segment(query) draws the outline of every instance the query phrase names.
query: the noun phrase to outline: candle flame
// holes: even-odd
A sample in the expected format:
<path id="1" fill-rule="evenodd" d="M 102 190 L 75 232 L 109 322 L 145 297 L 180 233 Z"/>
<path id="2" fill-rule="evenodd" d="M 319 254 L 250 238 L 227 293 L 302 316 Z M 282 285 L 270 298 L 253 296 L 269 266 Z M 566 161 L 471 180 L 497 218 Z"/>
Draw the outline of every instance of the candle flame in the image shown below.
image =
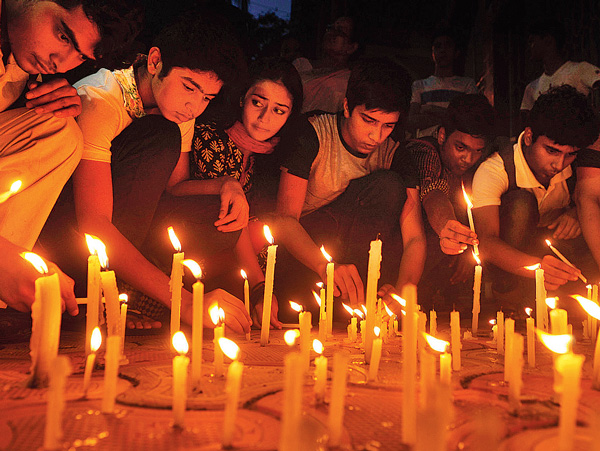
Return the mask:
<path id="1" fill-rule="evenodd" d="M 354 311 L 351 307 L 344 303 L 342 303 L 342 305 L 347 312 L 352 316 L 354 316 Z"/>
<path id="2" fill-rule="evenodd" d="M 365 305 L 364 304 L 360 304 L 362 305 L 360 306 L 363 311 L 365 316 L 367 315 L 367 309 Z"/>
<path id="3" fill-rule="evenodd" d="M 406 307 L 406 300 L 396 294 L 392 293 L 391 296 L 391 297 L 399 303 L 402 307 Z"/>
<path id="4" fill-rule="evenodd" d="M 290 307 L 295 311 L 298 312 L 302 312 L 303 310 L 303 306 L 295 302 L 290 300 L 289 303 Z"/>
<path id="5" fill-rule="evenodd" d="M 553 245 L 552 244 L 550 240 L 549 239 L 545 239 L 545 242 L 549 247 Z"/>
<path id="6" fill-rule="evenodd" d="M 383 304 L 383 305 L 385 309 L 387 314 L 390 318 L 394 316 L 394 314 L 390 308 L 384 303 Z"/>
<path id="7" fill-rule="evenodd" d="M 323 255 L 329 263 L 330 262 L 332 261 L 332 257 L 327 253 L 323 245 L 322 245 L 320 249 Z"/>
<path id="8" fill-rule="evenodd" d="M 558 298 L 556 297 L 548 297 L 550 298 L 546 298 L 545 302 L 547 306 L 551 309 L 555 309 L 557 306 L 557 302 Z"/>
<path id="9" fill-rule="evenodd" d="M 531 318 L 532 308 L 528 307 L 527 307 L 526 306 L 525 311 L 529 318 L 530 316 Z"/>
<path id="10" fill-rule="evenodd" d="M 313 342 L 313 349 L 317 354 L 321 354 L 323 353 L 324 347 L 321 341 L 317 339 L 314 339 Z"/>
<path id="11" fill-rule="evenodd" d="M 240 272 L 241 275 L 244 280 L 247 280 L 247 275 L 244 269 L 241 269 Z"/>
<path id="12" fill-rule="evenodd" d="M 224 322 L 225 318 L 225 313 L 223 308 L 219 308 L 218 313 L 219 311 L 219 318 L 220 322 Z"/>
<path id="13" fill-rule="evenodd" d="M 232 360 L 237 360 L 239 356 L 240 347 L 233 341 L 229 339 L 224 337 L 220 337 L 218 341 L 219 346 L 225 355 Z"/>
<path id="14" fill-rule="evenodd" d="M 423 333 L 427 343 L 430 347 L 433 350 L 437 352 L 442 353 L 446 352 L 449 346 L 449 342 L 439 339 L 431 335 L 424 332 Z"/>
<path id="15" fill-rule="evenodd" d="M 172 343 L 175 350 L 181 355 L 186 355 L 189 350 L 189 345 L 184 333 L 182 331 L 178 331 L 173 335 L 172 339 Z"/>
<path id="16" fill-rule="evenodd" d="M 319 288 L 323 288 L 324 285 L 323 282 L 317 282 L 316 284 Z"/>
<path id="17" fill-rule="evenodd" d="M 550 350 L 555 353 L 560 354 L 567 354 L 570 350 L 570 346 L 573 338 L 570 334 L 555 335 L 544 333 L 540 329 L 536 329 L 536 332 L 541 342 Z"/>
<path id="18" fill-rule="evenodd" d="M 376 326 L 374 328 L 374 333 L 376 337 L 379 337 L 380 333 L 380 328 Z"/>
<path id="19" fill-rule="evenodd" d="M 22 185 L 22 184 L 21 180 L 16 180 L 16 181 L 12 183 L 8 191 L 0 195 L 0 203 L 2 203 L 6 201 L 13 195 L 17 192 L 18 192 Z"/>
<path id="20" fill-rule="evenodd" d="M 209 309 L 209 313 L 211 320 L 215 326 L 217 326 L 219 322 L 220 318 L 220 310 L 218 306 L 218 304 L 213 304 Z"/>
<path id="21" fill-rule="evenodd" d="M 319 307 L 321 307 L 321 303 L 322 301 L 319 295 L 314 291 L 312 291 L 314 297 Z"/>
<path id="22" fill-rule="evenodd" d="M 540 263 L 536 263 L 538 264 L 527 266 L 525 266 L 524 269 L 532 271 L 534 271 L 541 268 L 541 264 Z"/>
<path id="23" fill-rule="evenodd" d="M 466 192 L 464 185 L 465 184 L 461 182 L 461 185 L 464 198 L 467 205 L 469 209 L 473 209 L 473 205 L 467 193 Z"/>
<path id="24" fill-rule="evenodd" d="M 300 333 L 298 329 L 290 329 L 284 333 L 284 340 L 289 346 L 293 346 L 294 345 L 296 340 L 300 335 Z"/>
<path id="25" fill-rule="evenodd" d="M 354 309 L 354 313 L 362 319 L 364 319 L 364 315 L 362 311 L 358 309 Z"/>
<path id="26" fill-rule="evenodd" d="M 270 230 L 269 226 L 265 224 L 263 227 L 263 232 L 266 239 L 271 246 L 274 242 L 274 239 L 270 231 Z"/>
<path id="27" fill-rule="evenodd" d="M 41 274 L 45 274 L 48 273 L 48 268 L 46 264 L 42 258 L 36 254 L 31 252 L 23 252 L 19 255 L 32 264 L 37 271 Z"/>
<path id="28" fill-rule="evenodd" d="M 94 236 L 89 234 L 85 234 L 85 237 L 88 248 L 91 255 L 97 255 L 99 259 L 102 268 L 105 269 L 108 267 L 108 259 L 106 251 L 106 247 L 102 241 L 98 238 Z"/>
<path id="29" fill-rule="evenodd" d="M 126 293 L 123 293 L 119 294 L 119 300 L 123 303 L 127 303 L 128 301 L 128 295 Z"/>
<path id="30" fill-rule="evenodd" d="M 102 336 L 99 327 L 95 327 L 92 332 L 90 341 L 91 345 L 90 347 L 92 352 L 98 352 L 96 351 L 100 348 L 102 341 Z"/>
<path id="31" fill-rule="evenodd" d="M 202 272 L 201 268 L 197 262 L 191 259 L 183 259 L 182 264 L 188 268 L 192 273 L 192 274 L 198 281 L 202 276 Z"/>
<path id="32" fill-rule="evenodd" d="M 489 319 L 489 324 L 494 325 L 496 325 L 496 319 L 491 319 L 490 321 Z"/>
<path id="33" fill-rule="evenodd" d="M 575 298 L 586 312 L 586 313 L 596 319 L 600 319 L 600 306 L 594 302 L 582 296 L 578 295 L 572 296 Z"/>
<path id="34" fill-rule="evenodd" d="M 477 264 L 477 265 L 481 265 L 481 261 L 477 254 L 473 251 L 472 250 L 472 254 Z"/>
<path id="35" fill-rule="evenodd" d="M 177 236 L 176 235 L 172 226 L 169 226 L 167 230 L 168 230 L 168 234 L 171 242 L 174 248 L 178 253 L 181 252 L 181 244 Z"/>

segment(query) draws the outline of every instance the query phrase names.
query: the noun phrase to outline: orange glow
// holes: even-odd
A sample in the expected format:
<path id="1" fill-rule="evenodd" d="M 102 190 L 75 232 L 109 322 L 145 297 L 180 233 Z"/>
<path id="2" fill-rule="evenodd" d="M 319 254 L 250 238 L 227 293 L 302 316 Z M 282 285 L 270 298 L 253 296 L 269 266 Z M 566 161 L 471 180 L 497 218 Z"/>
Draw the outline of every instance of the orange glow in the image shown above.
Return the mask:
<path id="1" fill-rule="evenodd" d="M 465 184 L 461 182 L 461 185 L 464 198 L 467 205 L 469 209 L 472 209 L 473 205 L 469 197 L 466 192 L 464 185 Z"/>
<path id="2" fill-rule="evenodd" d="M 354 316 L 354 311 L 351 307 L 344 303 L 342 303 L 342 305 L 347 312 L 352 316 Z"/>
<path id="3" fill-rule="evenodd" d="M 119 300 L 123 303 L 127 303 L 128 301 L 128 295 L 126 293 L 123 293 L 119 294 Z"/>
<path id="4" fill-rule="evenodd" d="M 48 268 L 46 264 L 42 258 L 36 254 L 31 252 L 23 252 L 19 255 L 32 264 L 37 271 L 41 274 L 45 274 L 48 273 Z"/>
<path id="5" fill-rule="evenodd" d="M 402 307 L 406 307 L 406 300 L 396 294 L 392 293 L 391 296 L 391 297 L 399 303 Z"/>
<path id="6" fill-rule="evenodd" d="M 171 242 L 174 248 L 178 253 L 181 252 L 181 244 L 179 240 L 174 231 L 173 227 L 169 226 L 168 229 L 168 234 Z"/>
<path id="7" fill-rule="evenodd" d="M 394 316 L 394 314 L 388 307 L 384 302 L 383 305 L 385 309 L 387 314 L 390 318 Z"/>
<path id="8" fill-rule="evenodd" d="M 532 308 L 528 307 L 524 309 L 526 310 L 525 311 L 529 318 L 530 316 L 531 318 Z"/>
<path id="9" fill-rule="evenodd" d="M 324 247 L 325 246 L 321 246 L 320 250 L 328 262 L 330 262 L 332 261 L 332 257 L 327 253 Z"/>
<path id="10" fill-rule="evenodd" d="M 572 296 L 575 298 L 586 312 L 586 313 L 596 319 L 600 319 L 600 306 L 594 302 L 582 296 L 578 295 Z"/>
<path id="11" fill-rule="evenodd" d="M 209 313 L 211 320 L 216 327 L 219 324 L 220 318 L 220 310 L 217 304 L 213 304 L 209 309 Z"/>
<path id="12" fill-rule="evenodd" d="M 289 304 L 292 309 L 297 312 L 302 312 L 303 310 L 303 306 L 293 301 L 289 301 Z"/>
<path id="13" fill-rule="evenodd" d="M 358 309 L 354 309 L 354 313 L 362 319 L 364 319 L 364 315 L 362 311 Z"/>
<path id="14" fill-rule="evenodd" d="M 240 347 L 233 341 L 229 339 L 224 337 L 220 337 L 218 341 L 219 346 L 225 355 L 232 360 L 237 360 L 239 356 Z"/>
<path id="15" fill-rule="evenodd" d="M 319 295 L 314 291 L 312 291 L 314 297 L 319 307 L 321 307 L 321 303 L 322 301 Z"/>
<path id="16" fill-rule="evenodd" d="M 374 333 L 376 337 L 379 337 L 380 335 L 380 328 L 376 326 L 374 328 Z"/>
<path id="17" fill-rule="evenodd" d="M 178 331 L 173 335 L 172 339 L 172 343 L 175 350 L 181 355 L 186 355 L 189 350 L 189 345 L 184 333 L 182 331 Z"/>
<path id="18" fill-rule="evenodd" d="M 477 265 L 481 265 L 481 261 L 477 254 L 473 251 L 472 250 L 472 254 L 477 264 Z"/>
<path id="19" fill-rule="evenodd" d="M 366 317 L 367 313 L 367 309 L 365 305 L 364 304 L 360 304 L 362 305 L 360 306 L 363 311 Z"/>
<path id="20" fill-rule="evenodd" d="M 266 239 L 271 246 L 274 242 L 274 239 L 270 231 L 270 230 L 269 226 L 265 224 L 263 227 L 263 232 Z"/>
<path id="21" fill-rule="evenodd" d="M 91 345 L 90 347 L 92 352 L 98 352 L 96 351 L 100 348 L 102 341 L 102 336 L 99 327 L 95 327 L 93 330 L 90 341 Z"/>
<path id="22" fill-rule="evenodd" d="M 489 324 L 494 325 L 496 325 L 496 319 L 491 319 L 490 321 L 489 319 Z"/>
<path id="23" fill-rule="evenodd" d="M 537 263 L 537 264 L 529 266 L 525 266 L 524 269 L 532 271 L 534 271 L 541 268 L 541 264 L 539 263 Z"/>
<path id="24" fill-rule="evenodd" d="M 313 342 L 313 349 L 317 354 L 321 354 L 323 353 L 324 347 L 321 341 L 317 339 L 314 339 Z"/>
<path id="25" fill-rule="evenodd" d="M 244 280 L 247 280 L 247 276 L 246 272 L 242 269 L 241 268 L 240 273 L 241 275 Z"/>
<path id="26" fill-rule="evenodd" d="M 103 242 L 98 238 L 92 235 L 86 234 L 85 233 L 85 237 L 88 248 L 91 255 L 97 255 L 99 259 L 101 267 L 105 270 L 108 266 L 108 259 L 105 246 Z"/>
<path id="27" fill-rule="evenodd" d="M 316 284 L 319 288 L 323 288 L 324 285 L 323 282 L 317 282 Z"/>
<path id="28" fill-rule="evenodd" d="M 559 354 L 565 354 L 570 352 L 571 345 L 573 338 L 572 336 L 568 334 L 556 335 L 548 334 L 536 328 L 536 332 L 541 342 L 549 349 L 553 352 Z"/>
<path id="29" fill-rule="evenodd" d="M 198 280 L 203 277 L 202 276 L 202 272 L 201 268 L 197 262 L 191 259 L 186 259 L 182 261 L 182 264 L 188 268 L 192 273 L 194 277 Z"/>
<path id="30" fill-rule="evenodd" d="M 550 298 L 546 298 L 545 302 L 547 306 L 551 309 L 555 309 L 557 306 L 558 297 L 548 297 Z"/>
<path id="31" fill-rule="evenodd" d="M 300 333 L 298 329 L 290 329 L 284 333 L 284 340 L 289 346 L 293 346 L 294 345 L 296 340 L 300 335 Z"/>
<path id="32" fill-rule="evenodd" d="M 430 347 L 433 350 L 437 352 L 442 353 L 446 352 L 450 344 L 446 341 L 436 338 L 429 334 L 423 332 L 423 334 L 425 338 L 427 343 Z"/>
<path id="33" fill-rule="evenodd" d="M 545 238 L 545 242 L 550 248 L 552 245 L 552 244 L 550 240 L 546 239 Z"/>
<path id="34" fill-rule="evenodd" d="M 17 180 L 10 185 L 9 191 L 0 194 L 0 203 L 2 203 L 6 201 L 13 195 L 17 192 L 18 192 L 22 185 L 22 184 L 21 180 Z"/>

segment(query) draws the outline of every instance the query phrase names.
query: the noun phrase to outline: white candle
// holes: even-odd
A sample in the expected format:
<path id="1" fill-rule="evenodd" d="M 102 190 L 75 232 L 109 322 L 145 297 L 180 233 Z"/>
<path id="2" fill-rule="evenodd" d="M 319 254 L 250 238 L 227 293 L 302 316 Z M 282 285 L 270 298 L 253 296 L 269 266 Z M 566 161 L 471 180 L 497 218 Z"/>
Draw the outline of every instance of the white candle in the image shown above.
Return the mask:
<path id="1" fill-rule="evenodd" d="M 181 245 L 172 227 L 168 227 L 168 233 L 172 244 L 176 252 L 173 255 L 172 268 L 170 280 L 171 300 L 171 311 L 170 332 L 172 337 L 180 328 L 181 306 L 181 299 L 183 280 L 183 267 L 182 263 L 184 259 L 184 254 L 181 250 Z"/>
<path id="2" fill-rule="evenodd" d="M 352 342 L 356 342 L 357 340 L 358 333 L 357 332 L 357 318 L 353 316 L 351 319 L 350 327 L 351 333 L 350 341 Z"/>
<path id="3" fill-rule="evenodd" d="M 95 249 L 97 238 L 87 234 L 85 236 L 92 255 L 88 256 L 87 293 L 86 322 L 86 354 L 90 354 L 91 335 L 94 329 L 99 323 L 99 315 L 102 295 L 100 284 L 100 274 L 101 268 L 100 261 Z"/>
<path id="4" fill-rule="evenodd" d="M 243 269 L 240 271 L 244 281 L 244 301 L 246 310 L 249 316 L 250 315 L 251 315 L 250 309 L 249 290 L 249 283 L 245 272 Z M 250 331 L 246 333 L 246 339 L 249 340 L 251 339 L 251 333 Z"/>
<path id="5" fill-rule="evenodd" d="M 598 332 L 597 329 L 597 318 L 592 318 L 591 325 L 591 334 L 592 340 L 596 340 Z M 592 288 L 592 299 L 591 299 L 594 303 L 598 304 L 598 285 L 594 284 Z"/>
<path id="6" fill-rule="evenodd" d="M 416 286 L 408 284 L 403 287 L 402 296 L 406 302 L 406 315 L 403 321 L 403 347 L 404 357 L 403 380 L 402 419 L 402 431 L 403 443 L 411 445 L 416 444 L 416 381 L 417 359 L 417 297 Z"/>
<path id="7" fill-rule="evenodd" d="M 460 371 L 461 367 L 461 348 L 460 325 L 460 313 L 457 311 L 453 311 L 451 314 L 451 340 L 452 362 L 454 371 Z"/>
<path id="8" fill-rule="evenodd" d="M 559 251 L 554 247 L 548 239 L 545 240 L 546 243 L 552 251 L 561 261 L 575 269 L 576 267 Z M 587 279 L 580 273 L 579 272 L 578 277 L 583 283 L 587 284 Z"/>
<path id="9" fill-rule="evenodd" d="M 537 328 L 547 332 L 548 330 L 548 314 L 547 307 L 545 302 L 547 295 L 544 284 L 544 270 L 540 267 L 535 270 L 536 290 L 536 324 Z"/>
<path id="10" fill-rule="evenodd" d="M 331 398 L 329 408 L 328 420 L 329 428 L 329 448 L 334 448 L 339 446 L 341 440 L 343 424 L 347 376 L 347 370 L 349 359 L 349 354 L 337 352 L 333 358 L 333 369 L 331 389 Z"/>
<path id="11" fill-rule="evenodd" d="M 327 330 L 327 323 L 325 307 L 325 301 L 326 297 L 322 281 L 317 284 L 320 288 L 320 295 L 313 291 L 313 294 L 318 304 L 319 308 L 319 330 L 318 334 L 320 342 L 325 342 L 326 338 Z"/>
<path id="12" fill-rule="evenodd" d="M 500 310 L 497 314 L 497 318 L 496 322 L 497 332 L 496 331 L 497 339 L 496 341 L 497 345 L 497 350 L 498 354 L 503 355 L 504 353 L 504 313 Z"/>
<path id="13" fill-rule="evenodd" d="M 593 341 L 592 334 L 592 317 L 589 313 L 587 316 L 587 324 L 584 323 L 585 330 L 584 331 L 584 339 L 587 334 L 587 338 L 592 339 Z M 586 286 L 587 290 L 587 299 L 593 300 L 592 295 L 593 292 L 591 283 Z"/>
<path id="14" fill-rule="evenodd" d="M 418 312 L 417 331 L 417 349 L 419 350 L 424 349 L 426 342 L 424 336 L 426 330 L 426 326 L 427 316 L 424 312 Z"/>
<path id="15" fill-rule="evenodd" d="M 193 260 L 187 259 L 182 262 L 184 266 L 189 268 L 196 280 L 192 287 L 193 292 L 192 315 L 192 351 L 191 362 L 192 366 L 191 373 L 191 383 L 193 388 L 197 390 L 200 385 L 202 377 L 202 358 L 203 336 L 204 291 L 204 285 L 201 281 L 202 271 L 199 265 Z"/>
<path id="16" fill-rule="evenodd" d="M 509 318 L 505 320 L 505 351 L 504 358 L 505 356 L 504 369 L 504 381 L 509 382 L 513 371 L 513 364 L 512 360 L 513 354 L 513 347 L 514 329 L 515 323 L 513 319 Z"/>
<path id="17" fill-rule="evenodd" d="M 180 354 L 173 358 L 172 367 L 173 375 L 172 390 L 173 400 L 172 398 L 173 426 L 181 428 L 184 426 L 185 414 L 187 399 L 187 375 L 189 362 L 189 358 L 185 355 L 189 349 L 188 343 L 183 332 L 179 331 L 173 335 L 172 342 L 174 349 Z"/>
<path id="18" fill-rule="evenodd" d="M 550 315 L 551 333 L 557 335 L 568 334 L 568 323 L 567 310 L 557 308 L 550 311 Z"/>
<path id="19" fill-rule="evenodd" d="M 477 256 L 473 254 L 475 259 L 479 263 L 475 266 L 474 279 L 473 293 L 472 324 L 472 335 L 477 338 L 478 330 L 478 324 L 480 309 L 481 282 L 482 274 L 482 267 Z"/>
<path id="20" fill-rule="evenodd" d="M 567 353 L 557 357 L 555 361 L 555 370 L 562 375 L 563 381 L 563 393 L 561 399 L 561 404 L 559 422 L 559 434 L 558 449 L 567 451 L 574 449 L 575 436 L 578 402 L 579 404 L 581 369 L 586 356 Z"/>
<path id="21" fill-rule="evenodd" d="M 534 323 L 534 319 L 530 317 L 526 318 L 527 334 L 527 344 L 528 362 L 528 366 L 531 368 L 535 367 L 536 363 L 535 362 L 535 346 Z"/>
<path id="22" fill-rule="evenodd" d="M 366 320 L 361 320 L 360 322 L 361 340 L 363 346 L 365 346 L 366 340 Z"/>
<path id="23" fill-rule="evenodd" d="M 283 406 L 281 422 L 281 429 L 279 449 L 283 451 L 291 450 L 295 450 L 300 442 L 300 424 L 302 413 L 302 400 L 303 364 L 301 355 L 297 352 L 291 352 L 286 355 L 284 359 L 284 377 Z M 294 343 L 295 339 L 289 340 L 286 336 L 286 341 L 291 347 Z"/>
<path id="24" fill-rule="evenodd" d="M 239 347 L 232 341 L 225 338 L 220 338 L 219 343 L 222 350 L 227 356 L 233 360 L 228 369 L 225 391 L 227 398 L 224 411 L 223 442 L 222 443 L 224 449 L 232 446 L 240 394 L 241 380 L 244 365 L 237 360 L 239 356 Z"/>
<path id="25" fill-rule="evenodd" d="M 420 403 L 421 407 L 425 407 L 430 399 L 430 394 L 436 379 L 436 357 L 427 350 L 424 347 L 420 352 Z"/>
<path id="26" fill-rule="evenodd" d="M 371 361 L 369 365 L 368 378 L 369 381 L 376 381 L 380 362 L 382 350 L 382 340 L 380 336 L 380 332 L 379 328 L 375 327 L 374 335 L 375 335 L 372 346 L 373 346 L 371 357 Z"/>
<path id="27" fill-rule="evenodd" d="M 370 363 L 372 349 L 373 335 L 376 319 L 377 286 L 380 275 L 380 268 L 382 256 L 382 241 L 378 239 L 370 242 L 368 270 L 366 293 L 366 324 L 365 347 L 365 359 L 366 363 Z M 416 335 L 416 327 L 415 332 Z"/>
<path id="28" fill-rule="evenodd" d="M 522 382 L 523 350 L 523 336 L 517 333 L 513 334 L 512 343 L 511 372 L 509 380 L 509 404 L 512 411 L 514 413 L 518 412 L 520 405 L 520 398 Z M 508 352 L 508 345 L 507 347 L 507 354 Z"/>
<path id="29" fill-rule="evenodd" d="M 121 340 L 121 354 L 124 356 L 125 337 L 127 316 L 127 302 L 128 298 L 126 294 L 121 294 L 118 298 L 122 301 L 120 307 L 120 328 L 119 328 Z"/>
<path id="30" fill-rule="evenodd" d="M 311 336 L 312 320 L 312 312 L 300 312 L 299 316 L 300 338 L 300 351 L 302 356 L 304 367 L 304 371 L 308 371 L 310 364 L 310 351 L 312 344 Z"/>
<path id="31" fill-rule="evenodd" d="M 320 341 L 315 339 L 313 342 L 313 348 L 319 356 L 315 358 L 314 362 L 315 364 L 315 369 L 314 373 L 315 381 L 314 390 L 316 403 L 319 404 L 324 401 L 325 391 L 327 380 L 327 369 L 328 359 L 322 355 L 323 350 L 323 346 Z"/>
<path id="32" fill-rule="evenodd" d="M 273 244 L 273 238 L 267 225 L 263 227 L 265 236 L 270 244 L 267 250 L 267 264 L 265 278 L 265 287 L 263 305 L 263 309 L 261 329 L 261 338 L 260 345 L 263 347 L 267 345 L 269 340 L 270 324 L 271 309 L 274 279 L 274 270 L 277 246 Z"/>
<path id="33" fill-rule="evenodd" d="M 435 337 L 436 337 L 437 333 L 437 314 L 436 312 L 433 308 L 430 312 L 430 326 L 429 330 L 430 330 L 429 334 Z"/>
<path id="34" fill-rule="evenodd" d="M 83 389 L 83 396 L 86 397 L 88 391 L 95 362 L 96 356 L 97 351 L 101 345 L 102 338 L 100 330 L 97 326 L 93 331 L 92 335 L 90 338 L 90 352 L 88 356 L 87 356 L 84 374 Z"/>
<path id="35" fill-rule="evenodd" d="M 471 231 L 475 233 L 474 220 L 473 221 L 472 211 L 473 205 L 468 195 L 467 194 L 463 183 L 461 181 L 463 195 L 467 205 L 467 209 L 468 219 Z M 478 246 L 479 245 L 473 245 L 475 255 L 479 255 Z"/>
<path id="36" fill-rule="evenodd" d="M 120 304 L 118 291 L 116 281 L 115 272 L 111 270 L 101 272 L 101 285 L 104 293 L 107 323 L 107 335 L 109 336 L 116 335 L 120 340 L 120 327 L 121 323 L 120 316 Z"/>
<path id="37" fill-rule="evenodd" d="M 117 388 L 117 383 L 119 367 L 121 340 L 119 335 L 111 335 L 107 337 L 107 343 L 105 355 L 104 391 L 103 395 L 101 411 L 104 413 L 113 413 L 115 406 L 115 400 Z"/>
<path id="38" fill-rule="evenodd" d="M 329 262 L 326 267 L 327 286 L 326 297 L 327 302 L 326 307 L 327 317 L 326 315 L 327 333 L 328 336 L 332 335 L 333 316 L 334 288 L 334 262 Z"/>
<path id="39" fill-rule="evenodd" d="M 65 397 L 64 395 L 67 377 L 72 371 L 71 363 L 68 357 L 64 356 L 55 356 L 50 364 L 49 379 L 49 388 L 47 396 L 47 408 L 44 441 L 44 450 L 51 450 L 62 449 L 62 443 L 63 431 L 62 426 L 65 403 Z"/>
<path id="40" fill-rule="evenodd" d="M 442 383 L 450 385 L 451 383 L 451 367 L 452 357 L 450 353 L 444 353 L 440 355 L 440 380 Z"/>
<path id="41" fill-rule="evenodd" d="M 214 372 L 216 377 L 220 377 L 224 375 L 224 367 L 223 354 L 218 344 L 219 339 L 224 337 L 224 325 L 214 327 L 214 337 L 213 341 L 214 347 Z"/>

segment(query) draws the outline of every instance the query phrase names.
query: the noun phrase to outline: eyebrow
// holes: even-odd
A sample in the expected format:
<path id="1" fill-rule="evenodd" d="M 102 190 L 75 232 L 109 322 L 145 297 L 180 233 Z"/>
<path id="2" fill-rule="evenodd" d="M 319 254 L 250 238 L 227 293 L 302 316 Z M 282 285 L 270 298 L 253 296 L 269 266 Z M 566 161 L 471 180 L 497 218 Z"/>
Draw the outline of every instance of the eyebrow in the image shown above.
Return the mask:
<path id="1" fill-rule="evenodd" d="M 377 119 L 372 117 L 365 113 L 361 113 L 362 116 L 372 121 L 378 122 L 382 122 Z M 384 124 L 389 125 L 393 125 L 397 124 L 398 121 L 393 121 L 391 122 L 387 122 Z"/>
<path id="2" fill-rule="evenodd" d="M 470 151 L 482 152 L 484 148 L 485 147 L 480 148 L 476 148 L 472 147 L 465 143 L 459 140 L 456 141 L 457 144 L 462 146 Z"/>
<path id="3" fill-rule="evenodd" d="M 264 100 L 268 100 L 268 98 L 259 94 L 255 93 L 251 94 L 253 95 L 260 98 Z M 284 107 L 290 109 L 290 108 L 291 107 L 286 104 L 279 103 L 275 102 L 277 106 Z"/>
<path id="4" fill-rule="evenodd" d="M 202 93 L 208 96 L 216 97 L 219 94 L 217 93 L 212 94 L 210 93 L 205 93 L 204 89 L 197 83 L 191 78 L 187 76 L 183 76 L 182 78 L 194 86 Z"/>
<path id="5" fill-rule="evenodd" d="M 61 24 L 64 30 L 64 32 L 72 42 L 73 46 L 77 52 L 81 54 L 86 58 L 91 60 L 95 59 L 93 55 L 91 56 L 84 54 L 80 48 L 77 40 L 74 33 L 70 27 L 62 20 L 61 19 Z"/>
<path id="6" fill-rule="evenodd" d="M 549 150 L 556 152 L 563 153 L 562 150 L 550 145 L 545 145 L 546 149 Z M 565 154 L 568 155 L 572 155 L 578 153 L 578 151 L 581 149 L 576 149 L 574 150 Z"/>

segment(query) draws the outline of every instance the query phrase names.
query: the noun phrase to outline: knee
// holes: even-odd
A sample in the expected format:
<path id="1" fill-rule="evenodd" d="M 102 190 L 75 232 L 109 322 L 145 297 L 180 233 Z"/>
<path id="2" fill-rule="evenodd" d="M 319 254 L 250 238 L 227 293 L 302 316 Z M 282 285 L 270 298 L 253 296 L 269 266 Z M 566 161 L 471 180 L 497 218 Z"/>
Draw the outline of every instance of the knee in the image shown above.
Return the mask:
<path id="1" fill-rule="evenodd" d="M 501 199 L 501 215 L 502 221 L 511 224 L 520 224 L 535 227 L 539 220 L 539 214 L 537 200 L 532 193 L 523 189 L 517 189 L 504 194 Z"/>

